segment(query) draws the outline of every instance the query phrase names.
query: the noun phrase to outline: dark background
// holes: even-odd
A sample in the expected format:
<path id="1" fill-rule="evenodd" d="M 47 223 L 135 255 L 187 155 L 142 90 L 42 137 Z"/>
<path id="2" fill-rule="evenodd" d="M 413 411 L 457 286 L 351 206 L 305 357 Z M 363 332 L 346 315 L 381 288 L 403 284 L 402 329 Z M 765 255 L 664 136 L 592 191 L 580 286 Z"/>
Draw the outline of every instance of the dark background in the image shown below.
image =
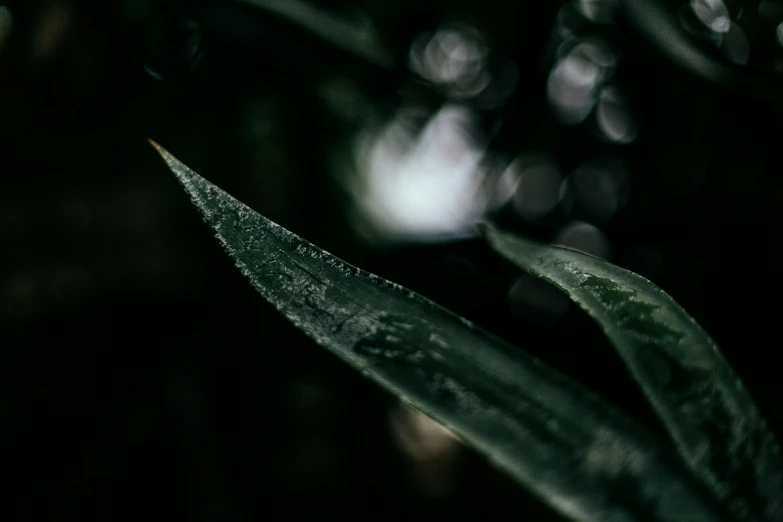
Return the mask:
<path id="1" fill-rule="evenodd" d="M 151 137 L 199 173 L 259 212 L 357 266 L 412 288 L 595 387 L 655 431 L 662 432 L 598 328 L 560 296 L 497 259 L 470 230 L 447 239 L 415 229 L 394 237 L 355 211 L 363 200 L 343 187 L 366 166 L 352 156 L 358 135 L 407 113 L 391 147 L 401 162 L 412 143 L 425 143 L 423 128 L 445 109 L 468 118 L 451 147 L 458 158 L 464 142 L 478 143 L 481 193 L 498 201 L 480 214 L 534 238 L 589 251 L 647 276 L 681 303 L 720 345 L 780 437 L 783 427 L 775 353 L 781 277 L 776 254 L 780 235 L 781 112 L 777 85 L 781 59 L 776 27 L 783 21 L 783 5 L 771 0 L 725 2 L 733 24 L 722 41 L 688 10 L 688 2 L 396 1 L 307 1 L 325 19 L 370 20 L 391 67 L 362 58 L 261 7 L 227 1 L 77 0 L 0 0 L 0 358 L 2 471 L 9 476 L 2 507 L 35 520 L 83 520 L 138 516 L 211 521 L 259 519 L 286 495 L 288 517 L 324 508 L 315 498 L 347 494 L 368 501 L 358 511 L 370 516 L 391 497 L 441 499 L 438 516 L 488 516 L 508 510 L 526 520 L 559 519 L 484 461 L 399 406 L 395 400 L 295 330 L 254 292 L 203 225 L 185 194 L 146 140 Z M 649 36 L 680 34 L 707 61 L 686 67 Z M 668 25 L 635 26 L 627 8 L 650 3 L 670 16 Z M 477 40 L 486 52 L 461 70 L 448 60 L 463 59 Z M 450 28 L 459 46 L 426 47 Z M 413 501 L 406 516 L 426 516 Z"/>

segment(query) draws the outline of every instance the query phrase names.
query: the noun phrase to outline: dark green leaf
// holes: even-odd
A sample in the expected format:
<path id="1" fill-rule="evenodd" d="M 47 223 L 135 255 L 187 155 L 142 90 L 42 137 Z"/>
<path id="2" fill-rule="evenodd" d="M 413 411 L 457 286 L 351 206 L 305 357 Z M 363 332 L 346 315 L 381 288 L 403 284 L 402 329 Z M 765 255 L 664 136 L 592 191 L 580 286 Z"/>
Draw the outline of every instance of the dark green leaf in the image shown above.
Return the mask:
<path id="1" fill-rule="evenodd" d="M 690 468 L 739 519 L 777 521 L 783 519 L 783 467 L 778 446 L 739 379 L 708 335 L 674 300 L 649 281 L 638 275 L 597 258 L 571 250 L 539 244 L 486 225 L 484 230 L 490 245 L 503 256 L 528 272 L 551 283 L 563 291 L 599 323 L 664 423 L 681 455 Z"/>
<path id="2" fill-rule="evenodd" d="M 714 505 L 677 459 L 600 398 L 540 362 L 415 293 L 345 263 L 263 217 L 187 168 L 161 147 L 157 147 L 222 245 L 260 294 L 307 335 L 395 395 L 447 427 L 561 513 L 576 520 L 611 521 L 720 521 Z"/>

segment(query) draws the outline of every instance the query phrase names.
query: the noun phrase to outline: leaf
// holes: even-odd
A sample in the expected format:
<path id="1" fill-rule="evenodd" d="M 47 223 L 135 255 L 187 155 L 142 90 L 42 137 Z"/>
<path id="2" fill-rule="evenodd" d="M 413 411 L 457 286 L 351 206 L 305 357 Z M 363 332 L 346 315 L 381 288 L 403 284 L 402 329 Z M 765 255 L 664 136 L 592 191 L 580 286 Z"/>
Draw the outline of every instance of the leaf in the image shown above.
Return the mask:
<path id="1" fill-rule="evenodd" d="M 703 329 L 670 297 L 651 282 L 636 274 L 595 257 L 571 250 L 539 244 L 484 224 L 484 233 L 490 245 L 504 257 L 531 274 L 545 280 L 559 288 L 599 323 L 661 419 L 687 465 L 740 520 L 778 521 L 783 518 L 783 466 L 779 449 L 759 412 L 737 376 Z"/>
<path id="2" fill-rule="evenodd" d="M 751 74 L 747 68 L 739 68 L 714 56 L 686 31 L 678 12 L 684 3 L 670 2 L 663 2 L 659 0 L 622 0 L 623 15 L 630 27 L 646 40 L 664 56 L 689 72 L 704 79 L 727 87 L 743 95 L 757 98 L 779 106 L 783 101 L 778 80 L 771 75 Z"/>
<path id="3" fill-rule="evenodd" d="M 523 484 L 559 512 L 575 520 L 616 521 L 722 521 L 714 505 L 674 456 L 604 401 L 527 354 L 413 292 L 347 264 L 265 218 L 199 176 L 160 147 L 153 143 L 183 186 L 215 236 L 256 290 L 304 333 L 387 390 L 445 426 Z"/>

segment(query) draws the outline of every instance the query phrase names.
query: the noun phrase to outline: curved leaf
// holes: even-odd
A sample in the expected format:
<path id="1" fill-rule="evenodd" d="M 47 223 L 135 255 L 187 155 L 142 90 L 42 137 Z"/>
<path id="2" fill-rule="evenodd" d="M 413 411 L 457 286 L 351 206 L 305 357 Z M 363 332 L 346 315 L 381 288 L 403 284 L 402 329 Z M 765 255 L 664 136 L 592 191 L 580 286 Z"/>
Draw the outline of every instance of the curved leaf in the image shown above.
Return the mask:
<path id="1" fill-rule="evenodd" d="M 718 83 L 745 95 L 755 97 L 779 106 L 783 101 L 783 87 L 779 78 L 769 75 L 754 73 L 746 68 L 736 67 L 717 59 L 704 50 L 698 43 L 688 36 L 677 15 L 677 10 L 683 6 L 683 2 L 667 2 L 659 0 L 622 0 L 621 4 L 624 16 L 630 26 L 675 64 L 708 81 Z"/>
<path id="2" fill-rule="evenodd" d="M 737 376 L 723 357 L 715 344 L 695 321 L 670 297 L 652 283 L 638 275 L 597 258 L 575 251 L 532 242 L 485 224 L 483 228 L 490 245 L 504 257 L 531 274 L 549 282 L 563 291 L 599 323 L 662 420 L 687 465 L 739 519 L 777 521 L 783 519 L 783 465 L 778 447 L 759 412 Z"/>
<path id="3" fill-rule="evenodd" d="M 448 428 L 563 514 L 575 520 L 614 521 L 722 521 L 715 505 L 677 459 L 600 398 L 530 356 L 411 291 L 349 265 L 259 215 L 195 173 L 157 145 L 156 146 L 227 253 L 262 296 L 307 335 L 377 383 Z"/>

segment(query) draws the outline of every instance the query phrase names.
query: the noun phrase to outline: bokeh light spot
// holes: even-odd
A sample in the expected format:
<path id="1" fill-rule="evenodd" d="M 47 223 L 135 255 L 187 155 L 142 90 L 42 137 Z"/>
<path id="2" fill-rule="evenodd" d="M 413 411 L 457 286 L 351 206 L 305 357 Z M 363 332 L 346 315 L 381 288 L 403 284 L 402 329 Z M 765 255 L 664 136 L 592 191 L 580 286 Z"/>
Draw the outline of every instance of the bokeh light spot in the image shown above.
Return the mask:
<path id="1" fill-rule="evenodd" d="M 722 0 L 691 0 L 691 7 L 695 15 L 704 25 L 704 26 L 717 33 L 724 33 L 728 32 L 731 26 L 731 21 L 728 9 Z"/>
<path id="2" fill-rule="evenodd" d="M 637 127 L 625 98 L 616 86 L 606 86 L 601 91 L 598 104 L 596 111 L 596 120 L 599 128 L 607 140 L 620 144 L 626 144 L 634 141 L 637 134 Z"/>
<path id="3" fill-rule="evenodd" d="M 515 162 L 510 168 L 516 172 L 517 178 L 514 194 L 513 203 L 515 211 L 523 218 L 529 220 L 535 220 L 547 215 L 557 206 L 560 198 L 560 187 L 562 183 L 562 177 L 556 167 L 551 162 L 540 162 L 526 165 L 521 162 Z"/>
<path id="4" fill-rule="evenodd" d="M 551 326 L 560 320 L 568 311 L 570 304 L 569 298 L 565 294 L 549 283 L 533 276 L 525 274 L 517 279 L 511 287 L 508 296 L 508 302 L 511 312 L 516 316 L 521 317 L 535 324 L 542 326 Z"/>
<path id="5" fill-rule="evenodd" d="M 609 243 L 602 231 L 598 228 L 588 223 L 577 221 L 565 226 L 557 235 L 552 245 L 568 248 L 608 260 L 611 252 L 611 248 Z"/>
<path id="6" fill-rule="evenodd" d="M 616 61 L 616 57 L 606 48 L 595 43 L 579 43 L 558 61 L 551 72 L 547 82 L 547 96 L 551 107 L 557 119 L 566 124 L 577 124 L 583 121 L 591 112 L 597 100 L 597 90 L 610 73 Z"/>

